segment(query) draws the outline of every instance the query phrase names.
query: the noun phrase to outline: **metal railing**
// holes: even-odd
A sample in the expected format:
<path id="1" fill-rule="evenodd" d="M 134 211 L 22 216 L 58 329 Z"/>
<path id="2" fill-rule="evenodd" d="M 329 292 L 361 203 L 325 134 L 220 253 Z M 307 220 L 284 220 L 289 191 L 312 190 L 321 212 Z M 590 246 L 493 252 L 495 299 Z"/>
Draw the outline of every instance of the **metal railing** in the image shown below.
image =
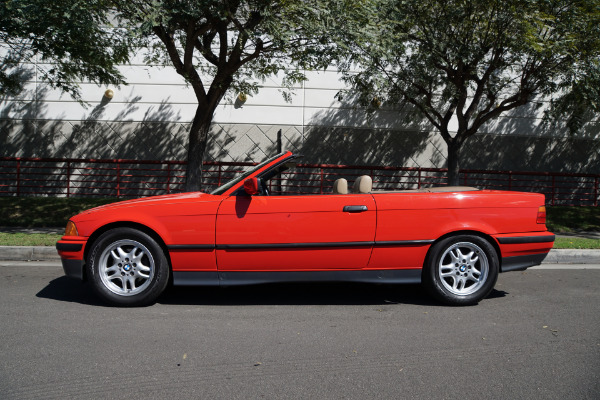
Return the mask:
<path id="1" fill-rule="evenodd" d="M 148 161 L 117 159 L 79 159 L 5 157 L 0 159 L 0 196 L 71 196 L 136 197 L 183 192 L 185 175 L 185 161 Z M 446 169 L 372 166 L 357 166 L 318 164 L 300 164 L 295 170 L 284 173 L 279 179 L 270 181 L 272 193 L 328 193 L 337 178 L 344 177 L 351 183 L 360 175 L 370 175 L 373 179 L 373 190 L 395 190 L 447 185 Z M 538 172 L 475 170 L 460 170 L 460 181 L 462 185 L 489 189 L 537 192 L 545 194 L 548 205 L 575 205 L 598 206 L 600 194 L 599 185 L 600 175 Z M 203 190 L 209 192 L 255 164 L 246 162 L 205 162 L 203 169 Z"/>

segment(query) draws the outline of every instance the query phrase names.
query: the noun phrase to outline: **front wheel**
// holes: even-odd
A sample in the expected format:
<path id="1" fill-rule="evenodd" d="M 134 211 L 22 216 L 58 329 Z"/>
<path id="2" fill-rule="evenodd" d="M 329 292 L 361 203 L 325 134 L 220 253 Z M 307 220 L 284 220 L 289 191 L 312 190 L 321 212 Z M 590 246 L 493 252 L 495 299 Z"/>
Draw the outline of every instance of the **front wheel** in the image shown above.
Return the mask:
<path id="1" fill-rule="evenodd" d="M 125 306 L 139 306 L 151 303 L 164 291 L 169 279 L 169 269 L 167 260 L 162 249 L 152 237 L 141 231 L 130 228 L 117 228 L 108 231 L 101 235 L 93 244 L 88 259 L 88 274 L 97 293 L 111 304 Z"/>
<path id="2" fill-rule="evenodd" d="M 458 235 L 449 237 L 437 243 L 432 247 L 424 267 L 424 282 L 434 297 L 449 305 L 470 305 L 475 304 L 488 295 L 494 287 L 498 277 L 499 263 L 497 254 L 493 246 L 483 238 L 472 235 Z"/>

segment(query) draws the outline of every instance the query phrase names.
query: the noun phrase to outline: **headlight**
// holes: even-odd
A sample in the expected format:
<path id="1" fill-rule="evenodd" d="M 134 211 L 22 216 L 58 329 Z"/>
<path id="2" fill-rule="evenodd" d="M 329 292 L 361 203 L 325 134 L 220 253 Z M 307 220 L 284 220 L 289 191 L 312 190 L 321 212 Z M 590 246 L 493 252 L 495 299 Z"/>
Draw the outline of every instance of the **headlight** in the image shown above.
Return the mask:
<path id="1" fill-rule="evenodd" d="M 75 225 L 72 221 L 69 220 L 66 226 L 65 231 L 65 236 L 79 236 L 78 233 L 77 229 Z"/>

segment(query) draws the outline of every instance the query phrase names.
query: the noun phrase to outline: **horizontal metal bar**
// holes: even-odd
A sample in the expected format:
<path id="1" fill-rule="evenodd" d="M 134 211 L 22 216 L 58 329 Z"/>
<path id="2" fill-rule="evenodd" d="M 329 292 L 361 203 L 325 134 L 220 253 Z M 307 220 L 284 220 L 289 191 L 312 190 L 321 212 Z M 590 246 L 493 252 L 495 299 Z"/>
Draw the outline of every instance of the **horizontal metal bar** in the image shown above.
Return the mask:
<path id="1" fill-rule="evenodd" d="M 152 194 L 172 193 L 183 187 L 185 176 L 185 161 L 165 160 L 93 159 L 18 157 L 0 157 L 0 187 L 5 188 L 1 193 L 32 195 L 41 194 L 61 195 L 66 188 L 68 195 L 112 196 L 118 193 L 131 193 L 131 197 Z M 323 192 L 332 185 L 334 180 L 341 176 L 351 179 L 366 173 L 374 177 L 374 187 L 379 190 L 397 190 L 446 184 L 446 168 L 427 168 L 357 165 L 299 164 L 300 171 L 290 171 L 271 183 L 281 188 L 284 194 Z M 597 182 L 600 174 L 583 174 L 519 171 L 461 170 L 461 181 L 475 186 L 492 189 L 534 191 L 544 193 L 552 204 L 598 204 Z M 233 178 L 245 169 L 257 164 L 248 162 L 225 162 L 209 161 L 204 163 L 205 189 L 214 188 L 217 183 Z"/>

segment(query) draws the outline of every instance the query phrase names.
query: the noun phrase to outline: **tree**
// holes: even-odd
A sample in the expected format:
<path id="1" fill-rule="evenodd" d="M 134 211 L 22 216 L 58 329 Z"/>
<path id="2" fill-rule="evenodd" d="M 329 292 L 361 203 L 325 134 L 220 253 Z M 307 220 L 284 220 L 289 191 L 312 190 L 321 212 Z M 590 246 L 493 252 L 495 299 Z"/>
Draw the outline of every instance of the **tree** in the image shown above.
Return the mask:
<path id="1" fill-rule="evenodd" d="M 337 29 L 336 39 L 339 44 L 339 64 L 346 80 L 358 94 L 361 103 L 374 107 L 380 102 L 394 106 L 409 104 L 434 127 L 448 145 L 448 184 L 458 184 L 459 150 L 486 123 L 508 111 L 527 104 L 538 97 L 576 88 L 573 93 L 586 94 L 569 103 L 581 106 L 582 99 L 598 98 L 598 91 L 580 89 L 592 87 L 588 74 L 597 69 L 600 62 L 600 6 L 596 0 L 571 1 L 567 0 L 384 0 L 364 2 L 369 6 L 359 10 L 340 3 L 354 15 L 348 19 L 355 22 L 345 30 Z M 362 69 L 357 73 L 351 72 L 356 63 Z"/>
<path id="2" fill-rule="evenodd" d="M 117 64 L 127 62 L 129 55 L 129 45 L 122 31 L 110 26 L 110 2 L 102 0 L 6 0 L 0 4 L 0 47 L 2 51 L 0 70 L 0 95 L 13 94 L 20 91 L 24 82 L 19 67 L 26 63 L 34 65 L 41 79 L 53 87 L 61 89 L 79 100 L 80 93 L 77 81 L 89 81 L 103 85 L 124 83 L 123 78 L 116 67 Z"/>
<path id="3" fill-rule="evenodd" d="M 227 92 L 257 93 L 259 81 L 270 75 L 281 73 L 285 76 L 284 87 L 305 79 L 300 70 L 293 67 L 294 62 L 304 65 L 318 65 L 321 58 L 313 56 L 311 43 L 320 43 L 321 35 L 312 38 L 307 35 L 311 22 L 320 18 L 319 13 L 328 13 L 323 2 L 315 1 L 300 2 L 283 0 L 125 0 L 115 2 L 121 24 L 128 27 L 137 41 L 137 45 L 147 49 L 146 62 L 153 64 L 171 65 L 192 88 L 198 102 L 197 109 L 189 131 L 188 158 L 185 190 L 190 191 L 200 190 L 202 180 L 202 163 L 215 110 Z"/>
<path id="4" fill-rule="evenodd" d="M 580 132 L 586 123 L 600 114 L 600 63 L 591 62 L 580 65 L 572 76 L 568 76 L 561 82 L 560 89 L 560 95 L 551 101 L 551 106 L 546 112 L 545 118 L 547 122 L 552 123 L 565 119 L 567 128 L 570 134 L 574 135 Z"/>

